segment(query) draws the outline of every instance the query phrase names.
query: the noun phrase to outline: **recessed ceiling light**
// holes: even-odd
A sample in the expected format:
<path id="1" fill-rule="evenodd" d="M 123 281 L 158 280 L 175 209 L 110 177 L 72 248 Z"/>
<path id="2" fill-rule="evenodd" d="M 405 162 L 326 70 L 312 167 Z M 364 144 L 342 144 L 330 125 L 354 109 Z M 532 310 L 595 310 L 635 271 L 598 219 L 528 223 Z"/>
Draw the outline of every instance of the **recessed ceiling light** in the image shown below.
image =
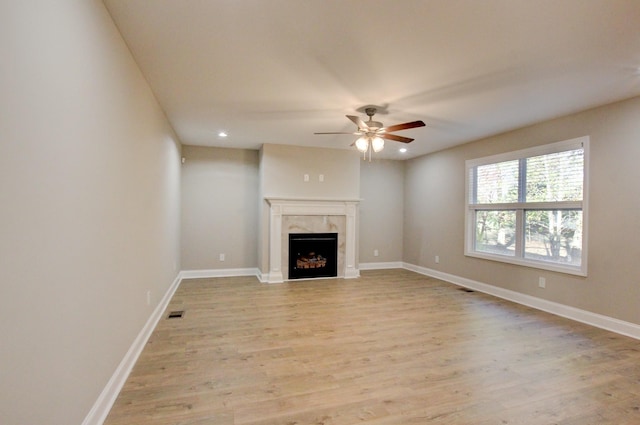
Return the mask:
<path id="1" fill-rule="evenodd" d="M 218 133 L 218 137 L 225 138 L 229 135 L 226 132 L 222 131 L 221 131 Z"/>
<path id="2" fill-rule="evenodd" d="M 399 151 L 401 153 L 405 153 L 407 152 L 407 148 L 400 148 Z"/>

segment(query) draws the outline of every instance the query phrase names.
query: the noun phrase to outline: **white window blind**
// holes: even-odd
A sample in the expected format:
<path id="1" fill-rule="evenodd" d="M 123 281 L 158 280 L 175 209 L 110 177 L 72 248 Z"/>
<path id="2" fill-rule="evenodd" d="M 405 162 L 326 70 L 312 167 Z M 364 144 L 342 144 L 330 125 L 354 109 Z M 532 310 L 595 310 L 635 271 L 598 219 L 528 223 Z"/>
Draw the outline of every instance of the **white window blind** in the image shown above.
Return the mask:
<path id="1" fill-rule="evenodd" d="M 582 275 L 586 275 L 586 203 L 585 199 L 587 176 L 588 137 L 576 139 L 510 153 L 466 161 L 467 189 L 465 254 L 478 257 Z"/>

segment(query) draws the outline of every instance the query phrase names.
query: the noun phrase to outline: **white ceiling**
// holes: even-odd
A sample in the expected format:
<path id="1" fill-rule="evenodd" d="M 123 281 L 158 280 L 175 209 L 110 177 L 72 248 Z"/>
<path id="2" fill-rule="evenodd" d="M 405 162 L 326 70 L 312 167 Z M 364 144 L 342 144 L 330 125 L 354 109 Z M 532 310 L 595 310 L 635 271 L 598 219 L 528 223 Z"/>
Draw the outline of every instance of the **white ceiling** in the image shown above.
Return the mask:
<path id="1" fill-rule="evenodd" d="M 356 114 L 366 119 L 362 107 L 371 104 L 387 107 L 385 113 L 375 117 L 387 125 L 422 119 L 428 126 L 396 133 L 414 139 L 405 155 L 397 153 L 401 143 L 391 142 L 376 156 L 401 160 L 640 94 L 640 0 L 104 0 L 107 7 L 183 144 L 257 149 L 264 143 L 352 149 L 353 135 L 313 135 L 314 132 L 353 131 L 356 127 L 344 114 Z M 221 129 L 230 134 L 225 140 L 216 136 Z"/>

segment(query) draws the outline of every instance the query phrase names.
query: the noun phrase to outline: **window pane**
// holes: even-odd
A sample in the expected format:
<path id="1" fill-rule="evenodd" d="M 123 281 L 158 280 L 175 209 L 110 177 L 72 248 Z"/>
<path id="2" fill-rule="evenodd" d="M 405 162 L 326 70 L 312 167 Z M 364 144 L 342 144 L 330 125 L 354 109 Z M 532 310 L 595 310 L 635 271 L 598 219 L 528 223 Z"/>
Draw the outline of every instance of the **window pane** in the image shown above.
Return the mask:
<path id="1" fill-rule="evenodd" d="M 525 258 L 577 266 L 581 265 L 582 237 L 582 211 L 578 210 L 526 210 L 525 215 L 525 243 L 524 252 Z"/>
<path id="2" fill-rule="evenodd" d="M 476 211 L 475 220 L 476 235 L 475 246 L 475 251 L 510 256 L 515 256 L 515 235 L 516 215 L 515 211 Z"/>
<path id="3" fill-rule="evenodd" d="M 478 166 L 476 168 L 476 195 L 475 204 L 518 202 L 518 160 L 513 160 L 504 162 Z"/>
<path id="4" fill-rule="evenodd" d="M 526 164 L 527 169 L 526 176 L 526 202 L 575 201 L 580 201 L 583 197 L 583 177 L 584 155 L 583 149 L 574 150 L 528 158 Z"/>

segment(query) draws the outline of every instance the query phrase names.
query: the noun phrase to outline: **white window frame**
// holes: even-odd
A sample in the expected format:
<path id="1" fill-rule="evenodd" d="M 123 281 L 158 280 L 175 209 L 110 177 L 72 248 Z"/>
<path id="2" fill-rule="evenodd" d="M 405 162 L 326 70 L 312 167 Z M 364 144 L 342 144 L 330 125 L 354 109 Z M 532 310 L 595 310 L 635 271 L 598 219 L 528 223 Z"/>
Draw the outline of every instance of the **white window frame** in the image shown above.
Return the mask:
<path id="1" fill-rule="evenodd" d="M 577 138 L 511 152 L 480 158 L 465 161 L 465 239 L 464 256 L 479 258 L 552 271 L 582 276 L 587 276 L 588 242 L 588 199 L 589 135 Z M 583 201 L 543 202 L 521 202 L 498 204 L 471 204 L 471 173 L 473 168 L 478 166 L 515 160 L 583 148 L 584 152 L 583 185 Z M 582 250 L 580 267 L 525 258 L 522 250 L 522 241 L 516 250 L 516 256 L 507 256 L 478 251 L 475 250 L 475 212 L 482 210 L 516 210 L 516 240 L 523 241 L 524 235 L 524 211 L 528 209 L 557 209 L 582 208 Z"/>

